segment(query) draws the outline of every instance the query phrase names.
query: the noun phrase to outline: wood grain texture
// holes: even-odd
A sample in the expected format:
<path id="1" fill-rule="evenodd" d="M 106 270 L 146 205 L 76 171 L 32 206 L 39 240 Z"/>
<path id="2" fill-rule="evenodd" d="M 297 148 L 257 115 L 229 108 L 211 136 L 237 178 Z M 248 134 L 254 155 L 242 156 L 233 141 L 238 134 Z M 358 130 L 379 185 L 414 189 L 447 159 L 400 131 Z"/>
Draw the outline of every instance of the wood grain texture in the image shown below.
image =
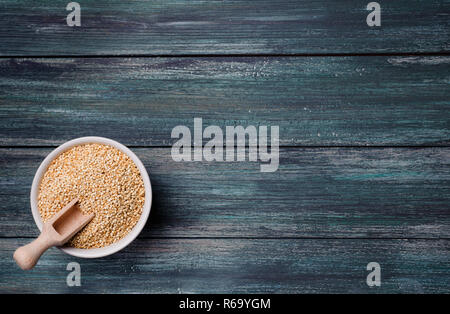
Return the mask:
<path id="1" fill-rule="evenodd" d="M 449 206 L 450 202 L 450 148 L 321 148 L 281 148 L 279 170 L 274 173 L 261 173 L 259 163 L 253 162 L 173 162 L 168 148 L 141 148 L 133 150 L 143 162 L 149 173 L 152 183 L 154 195 L 152 210 L 149 222 L 141 234 L 142 237 L 268 237 L 407 238 L 450 238 Z M 0 222 L 1 226 L 0 237 L 32 237 L 38 234 L 30 212 L 29 193 L 34 173 L 50 149 L 0 149 Z"/>
<path id="2" fill-rule="evenodd" d="M 16 247 L 25 243 L 28 239 L 0 239 L 0 293 L 118 293 L 214 293 L 449 293 L 450 266 L 449 261 L 449 241 L 399 240 L 312 240 L 259 240 L 237 239 L 138 239 L 122 251 L 110 257 L 94 260 L 71 257 L 54 248 L 47 252 L 32 271 L 24 272 L 15 265 L 11 256 Z M 81 287 L 66 287 L 66 264 L 75 260 L 81 264 Z M 381 265 L 381 286 L 370 289 L 366 283 L 366 265 L 374 260 Z"/>
<path id="3" fill-rule="evenodd" d="M 104 0 L 82 1 L 81 27 L 67 27 L 66 22 L 66 1 L 28 1 L 7 0 L 0 3 L 0 55 L 20 56 L 35 55 L 168 54 L 172 55 L 195 54 L 247 54 L 274 53 L 278 54 L 347 53 L 436 52 L 449 51 L 449 23 L 450 2 L 446 0 L 407 0 L 387 1 L 382 3 L 381 27 L 368 27 L 366 22 L 368 1 L 349 0 L 343 1 L 316 0 L 312 1 L 287 0 L 275 1 L 269 0 L 247 1 L 184 1 L 176 0 L 152 1 L 148 0 L 134 1 Z"/>
<path id="4" fill-rule="evenodd" d="M 225 125 L 280 125 L 280 145 L 308 146 L 314 145 L 448 145 L 450 141 L 450 105 L 448 96 L 450 91 L 450 57 L 438 57 L 389 57 L 239 58 L 148 58 L 12 59 L 0 60 L 0 145 L 56 145 L 78 136 L 95 135 L 113 138 L 127 145 L 164 146 L 172 145 L 171 132 L 176 125 L 186 125 L 193 129 L 193 117 L 202 117 L 205 125 L 217 125 L 225 129 Z"/>
<path id="5" fill-rule="evenodd" d="M 91 0 L 82 2 L 82 28 L 69 28 L 65 23 L 67 1 L 4 0 L 0 4 L 0 57 L 60 56 L 64 58 L 0 58 L 0 272 L 0 293 L 433 293 L 450 293 L 450 147 L 450 74 L 450 0 L 396 0 L 382 3 L 382 28 L 366 26 L 367 3 L 355 0 L 335 1 L 313 0 L 148 1 Z M 30 212 L 29 191 L 37 166 L 54 147 L 70 139 L 89 135 L 110 137 L 134 148 L 149 172 L 154 191 L 151 218 L 138 238 L 128 247 L 113 256 L 92 260 L 73 258 L 54 248 L 44 255 L 34 271 L 24 273 L 13 263 L 12 252 L 38 234 Z M 206 125 L 276 125 L 280 126 L 280 167 L 276 173 L 261 173 L 259 162 L 174 162 L 170 156 L 171 130 L 178 125 L 193 127 L 193 117 L 201 117 Z M 366 265 L 374 260 L 382 265 L 382 286 L 371 290 L 366 284 Z M 66 265 L 75 260 L 82 266 L 82 287 L 66 287 Z"/>

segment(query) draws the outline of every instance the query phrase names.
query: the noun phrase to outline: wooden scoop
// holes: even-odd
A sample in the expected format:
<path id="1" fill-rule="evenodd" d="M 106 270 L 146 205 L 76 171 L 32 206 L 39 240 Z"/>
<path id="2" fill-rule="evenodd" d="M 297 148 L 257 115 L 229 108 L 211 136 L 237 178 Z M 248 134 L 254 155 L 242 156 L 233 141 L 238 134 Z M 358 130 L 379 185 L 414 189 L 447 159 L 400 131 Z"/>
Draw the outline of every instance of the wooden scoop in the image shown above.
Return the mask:
<path id="1" fill-rule="evenodd" d="M 22 269 L 27 270 L 33 268 L 42 254 L 49 248 L 53 246 L 61 246 L 69 240 L 88 223 L 92 220 L 95 214 L 84 215 L 79 208 L 78 203 L 78 199 L 74 199 L 48 221 L 43 226 L 41 234 L 37 239 L 30 243 L 17 249 L 13 256 L 17 263 Z"/>

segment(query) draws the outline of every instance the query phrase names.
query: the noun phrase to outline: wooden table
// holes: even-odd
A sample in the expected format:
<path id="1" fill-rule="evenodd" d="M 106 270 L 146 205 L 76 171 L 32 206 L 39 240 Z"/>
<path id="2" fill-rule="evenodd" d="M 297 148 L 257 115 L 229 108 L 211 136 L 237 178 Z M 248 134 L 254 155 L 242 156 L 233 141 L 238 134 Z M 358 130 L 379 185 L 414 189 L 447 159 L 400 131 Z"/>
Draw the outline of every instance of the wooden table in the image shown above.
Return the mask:
<path id="1" fill-rule="evenodd" d="M 103 0 L 81 2 L 81 27 L 66 26 L 66 1 L 24 1 L 8 0 L 0 2 L 0 293 L 110 292 L 191 293 L 344 293 L 450 293 L 449 241 L 450 237 L 450 1 L 381 1 L 381 28 L 366 25 L 367 1 L 267 1 L 135 1 Z M 13 250 L 39 234 L 30 213 L 29 194 L 33 176 L 43 158 L 58 145 L 70 139 L 88 135 L 103 136 L 118 140 L 132 149 L 144 163 L 150 175 L 154 191 L 151 217 L 140 237 L 122 251 L 107 258 L 88 260 L 71 257 L 56 249 L 49 250 L 33 271 L 23 272 L 12 261 Z M 192 128 L 194 116 L 203 118 L 204 125 L 280 126 L 280 164 L 277 172 L 262 173 L 257 162 L 174 162 L 171 156 L 171 130 L 179 124 Z M 82 287 L 66 286 L 67 264 L 74 261 L 81 265 Z M 367 264 L 374 261 L 381 265 L 381 287 L 370 287 L 366 284 Z"/>

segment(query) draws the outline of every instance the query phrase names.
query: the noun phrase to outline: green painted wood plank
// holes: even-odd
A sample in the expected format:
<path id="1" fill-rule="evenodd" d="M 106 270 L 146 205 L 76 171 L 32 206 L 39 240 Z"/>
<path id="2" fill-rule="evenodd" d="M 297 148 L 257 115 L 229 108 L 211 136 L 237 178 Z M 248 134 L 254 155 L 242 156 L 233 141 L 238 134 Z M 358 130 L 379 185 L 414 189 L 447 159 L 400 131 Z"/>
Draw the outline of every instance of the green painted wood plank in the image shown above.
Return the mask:
<path id="1" fill-rule="evenodd" d="M 368 1 L 349 0 L 343 1 L 327 1 L 323 0 L 307 1 L 291 0 L 273 1 L 269 0 L 247 1 L 183 1 L 179 0 L 161 1 L 129 1 L 109 0 L 81 1 L 81 27 L 67 27 L 66 21 L 68 1 L 29 1 L 5 0 L 0 3 L 0 55 L 93 55 L 116 54 L 249 54 L 272 53 L 281 54 L 362 53 L 435 52 L 449 51 L 449 23 L 450 2 L 446 0 L 402 0 L 381 2 L 381 27 L 369 27 L 366 22 Z"/>
<path id="2" fill-rule="evenodd" d="M 56 145 L 78 136 L 95 135 L 114 138 L 127 145 L 170 146 L 175 140 L 171 139 L 171 130 L 178 125 L 186 125 L 193 129 L 193 117 L 202 117 L 205 125 L 218 125 L 224 129 L 228 125 L 279 125 L 281 145 L 448 145 L 450 141 L 450 104 L 448 96 L 450 91 L 450 57 L 383 57 L 223 58 L 162 58 L 24 59 L 0 59 L 0 145 Z"/>
<path id="3" fill-rule="evenodd" d="M 133 149 L 143 162 L 149 172 L 154 192 L 154 201 L 149 222 L 140 236 L 147 238 L 152 237 L 310 237 L 371 238 L 450 238 L 450 218 L 449 214 L 450 194 L 450 148 L 306 148 L 281 148 L 279 171 L 272 173 L 261 173 L 259 162 L 173 162 L 168 148 L 142 148 Z M 0 149 L 0 237 L 32 237 L 37 235 L 37 229 L 32 219 L 29 202 L 29 193 L 34 174 L 43 159 L 51 149 L 28 149 Z"/>
<path id="4" fill-rule="evenodd" d="M 32 271 L 22 271 L 14 263 L 12 255 L 15 248 L 26 243 L 30 239 L 0 239 L 0 293 L 193 293 L 450 293 L 449 240 L 343 240 L 333 239 L 327 240 L 311 239 L 307 240 L 201 239 L 167 239 L 137 240 L 121 252 L 107 258 L 95 259 L 82 259 L 71 257 L 56 249 L 52 249 L 44 255 Z M 73 260 L 81 264 L 81 287 L 66 287 L 66 265 Z M 378 262 L 381 267 L 381 286 L 369 288 L 366 283 L 367 272 L 366 267 L 369 262 Z"/>

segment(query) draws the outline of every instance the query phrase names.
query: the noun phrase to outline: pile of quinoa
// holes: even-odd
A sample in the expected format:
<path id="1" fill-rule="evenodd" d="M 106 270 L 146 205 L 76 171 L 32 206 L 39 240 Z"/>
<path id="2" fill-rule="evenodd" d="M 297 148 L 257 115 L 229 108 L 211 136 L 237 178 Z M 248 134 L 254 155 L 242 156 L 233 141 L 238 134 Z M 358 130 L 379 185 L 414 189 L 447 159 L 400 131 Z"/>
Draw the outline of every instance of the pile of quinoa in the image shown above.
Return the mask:
<path id="1" fill-rule="evenodd" d="M 73 247 L 87 249 L 104 247 L 120 240 L 132 230 L 141 216 L 145 199 L 145 192 L 143 180 L 138 169 L 135 164 L 126 154 L 111 146 L 100 144 L 86 144 L 76 146 L 61 154 L 52 161 L 41 181 L 38 199 L 38 208 L 44 223 L 48 220 L 72 200 L 78 197 L 80 210 L 85 214 L 94 213 L 96 217 L 70 240 L 67 245 Z"/>

